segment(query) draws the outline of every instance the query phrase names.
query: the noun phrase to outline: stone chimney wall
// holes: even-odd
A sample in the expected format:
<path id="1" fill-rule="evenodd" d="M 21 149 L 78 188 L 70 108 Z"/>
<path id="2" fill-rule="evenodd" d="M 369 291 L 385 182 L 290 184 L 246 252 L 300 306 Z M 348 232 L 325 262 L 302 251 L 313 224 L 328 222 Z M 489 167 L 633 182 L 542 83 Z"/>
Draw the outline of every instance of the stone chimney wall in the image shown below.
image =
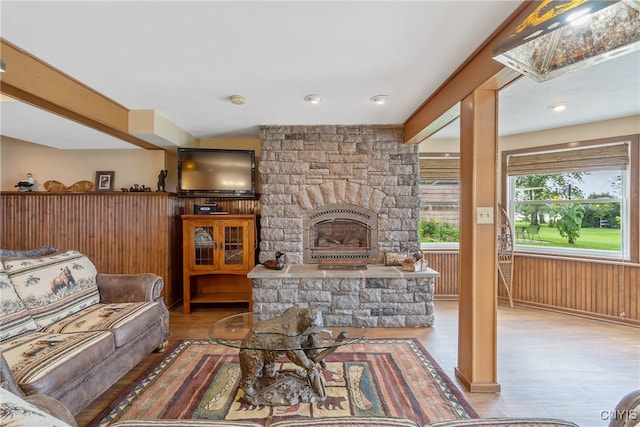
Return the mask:
<path id="1" fill-rule="evenodd" d="M 405 251 L 409 245 L 417 243 L 417 229 L 420 202 L 418 145 L 402 143 L 403 127 L 399 125 L 324 125 L 320 126 L 261 126 L 261 159 L 259 170 L 262 185 L 261 208 L 261 237 L 259 262 L 272 259 L 277 250 L 287 253 L 287 263 L 303 264 L 303 216 L 306 211 L 323 205 L 351 204 L 374 210 L 378 216 L 377 255 L 380 263 L 385 251 Z"/>

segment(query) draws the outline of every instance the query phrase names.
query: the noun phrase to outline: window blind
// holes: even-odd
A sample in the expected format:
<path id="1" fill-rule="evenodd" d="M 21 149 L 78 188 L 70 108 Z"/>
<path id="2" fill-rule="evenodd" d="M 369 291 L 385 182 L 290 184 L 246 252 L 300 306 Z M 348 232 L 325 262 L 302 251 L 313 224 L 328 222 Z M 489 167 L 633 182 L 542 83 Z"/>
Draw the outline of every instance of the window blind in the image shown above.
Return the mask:
<path id="1" fill-rule="evenodd" d="M 611 145 L 532 154 L 521 154 L 509 156 L 507 162 L 507 174 L 511 176 L 516 175 L 525 175 L 568 172 L 583 172 L 609 170 L 625 170 L 629 163 L 629 143 L 621 143 Z"/>
<path id="2" fill-rule="evenodd" d="M 459 158 L 447 157 L 440 158 L 420 158 L 420 181 L 436 181 L 440 180 L 455 181 L 460 181 L 460 162 Z"/>

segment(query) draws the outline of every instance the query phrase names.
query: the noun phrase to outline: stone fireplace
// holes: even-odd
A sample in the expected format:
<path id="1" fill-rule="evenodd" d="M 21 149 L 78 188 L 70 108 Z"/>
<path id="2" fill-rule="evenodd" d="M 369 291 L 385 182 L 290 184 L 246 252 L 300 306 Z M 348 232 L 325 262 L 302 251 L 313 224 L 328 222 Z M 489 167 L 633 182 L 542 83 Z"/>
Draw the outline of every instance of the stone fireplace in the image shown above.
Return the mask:
<path id="1" fill-rule="evenodd" d="M 402 143 L 403 127 L 398 125 L 324 126 L 262 126 L 261 131 L 261 155 L 259 170 L 262 188 L 261 205 L 259 263 L 273 258 L 277 250 L 286 253 L 287 266 L 282 272 L 266 271 L 261 267 L 249 274 L 254 280 L 254 312 L 267 317 L 281 313 L 292 304 L 322 308 L 326 324 L 341 325 L 398 326 L 425 326 L 433 323 L 433 282 L 438 273 L 406 275 L 400 268 L 382 266 L 384 251 L 402 252 L 416 242 L 420 200 L 418 181 L 419 173 L 418 145 Z M 361 260 L 369 264 L 365 271 L 319 271 L 317 263 L 326 260 Z"/>
<path id="2" fill-rule="evenodd" d="M 418 145 L 402 143 L 403 126 L 373 126 L 262 126 L 261 131 L 261 157 L 259 166 L 260 180 L 262 186 L 260 262 L 271 259 L 276 251 L 286 252 L 288 263 L 312 263 L 304 257 L 309 237 L 305 230 L 305 221 L 326 210 L 343 211 L 347 218 L 363 222 L 371 229 L 371 262 L 381 262 L 384 251 L 402 251 L 410 244 L 417 244 L 417 228 L 420 201 L 418 181 L 419 171 Z M 366 216 L 374 217 L 374 224 L 370 223 Z M 327 219 L 337 216 L 329 213 Z"/>

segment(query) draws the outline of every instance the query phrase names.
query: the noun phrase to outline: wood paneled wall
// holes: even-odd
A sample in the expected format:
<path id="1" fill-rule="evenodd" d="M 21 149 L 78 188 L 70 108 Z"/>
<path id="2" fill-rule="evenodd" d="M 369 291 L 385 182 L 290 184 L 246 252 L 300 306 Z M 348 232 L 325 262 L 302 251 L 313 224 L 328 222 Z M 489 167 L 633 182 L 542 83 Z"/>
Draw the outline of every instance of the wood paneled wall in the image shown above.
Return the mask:
<path id="1" fill-rule="evenodd" d="M 164 298 L 168 306 L 174 305 L 182 296 L 181 277 L 179 222 L 180 199 L 166 193 L 107 193 L 92 192 L 59 194 L 45 193 L 4 193 L 0 194 L 2 219 L 0 230 L 0 248 L 23 250 L 44 246 L 53 246 L 62 250 L 75 249 L 88 256 L 96 266 L 98 273 L 134 274 L 148 272 L 161 275 L 165 279 Z"/>
<path id="2" fill-rule="evenodd" d="M 192 213 L 194 204 L 212 201 L 207 199 L 182 199 L 167 193 L 69 193 L 65 194 L 4 192 L 0 196 L 0 248 L 22 250 L 45 246 L 54 246 L 60 249 L 76 249 L 90 257 L 100 273 L 135 273 L 152 272 L 165 278 L 165 304 L 173 307 L 182 300 L 182 258 L 179 214 Z M 513 293 L 514 303 L 553 309 L 640 325 L 640 264 L 526 254 L 517 254 L 514 258 Z M 426 255 L 430 267 L 442 273 L 435 283 L 437 297 L 458 297 L 459 256 L 457 251 L 427 251 Z M 223 210 L 235 213 L 259 213 L 259 202 L 255 200 L 215 200 Z M 498 296 L 507 298 L 501 282 L 498 288 Z"/>
<path id="3" fill-rule="evenodd" d="M 8 249 L 25 250 L 43 246 L 53 246 L 62 250 L 75 249 L 87 255 L 100 273 L 133 274 L 149 272 L 162 276 L 165 280 L 164 299 L 168 307 L 176 306 L 182 299 L 182 248 L 180 214 L 192 213 L 194 203 L 203 204 L 214 200 L 202 198 L 179 198 L 171 193 L 99 192 L 77 193 L 57 193 L 36 192 L 30 193 L 2 192 L 0 196 L 0 247 Z M 258 213 L 260 203 L 256 200 L 225 199 L 216 201 L 222 210 L 234 213 Z"/>
<path id="4" fill-rule="evenodd" d="M 628 321 L 640 325 L 639 293 L 640 283 L 640 265 L 627 263 L 573 258 L 529 255 L 515 255 L 513 286 L 514 301 L 520 301 L 534 305 L 556 307 L 574 312 L 615 320 Z"/>
<path id="5" fill-rule="evenodd" d="M 459 255 L 458 251 L 427 251 L 425 252 L 429 267 L 441 273 L 441 276 L 435 279 L 435 295 L 441 298 L 449 297 L 453 298 L 457 298 L 458 293 L 459 269 Z"/>
<path id="6" fill-rule="evenodd" d="M 514 259 L 513 286 L 513 297 L 514 303 L 564 311 L 582 315 L 633 324 L 640 325 L 640 265 L 631 263 L 527 254 L 515 254 Z M 458 265 L 459 259 L 457 251 L 427 251 L 426 255 L 430 267 L 440 272 L 442 276 L 436 280 L 436 297 L 447 298 L 458 296 Z M 506 299 L 507 294 L 501 281 L 498 288 L 499 297 Z"/>

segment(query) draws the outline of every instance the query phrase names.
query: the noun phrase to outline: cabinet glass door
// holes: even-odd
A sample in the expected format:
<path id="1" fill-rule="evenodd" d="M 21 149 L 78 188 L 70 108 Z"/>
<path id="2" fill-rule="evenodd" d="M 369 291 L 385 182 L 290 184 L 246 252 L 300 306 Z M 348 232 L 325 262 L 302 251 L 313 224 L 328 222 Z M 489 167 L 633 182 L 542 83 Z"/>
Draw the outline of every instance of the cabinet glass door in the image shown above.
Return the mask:
<path id="1" fill-rule="evenodd" d="M 244 231 L 246 227 L 243 225 L 224 225 L 223 230 L 223 239 L 224 243 L 223 254 L 223 264 L 226 266 L 242 266 L 245 264 L 244 251 L 245 250 L 244 243 L 245 240 Z"/>
<path id="2" fill-rule="evenodd" d="M 207 226 L 195 226 L 194 229 L 193 239 L 194 237 L 194 266 L 214 266 L 214 255 L 216 243 L 215 238 L 214 228 Z"/>

